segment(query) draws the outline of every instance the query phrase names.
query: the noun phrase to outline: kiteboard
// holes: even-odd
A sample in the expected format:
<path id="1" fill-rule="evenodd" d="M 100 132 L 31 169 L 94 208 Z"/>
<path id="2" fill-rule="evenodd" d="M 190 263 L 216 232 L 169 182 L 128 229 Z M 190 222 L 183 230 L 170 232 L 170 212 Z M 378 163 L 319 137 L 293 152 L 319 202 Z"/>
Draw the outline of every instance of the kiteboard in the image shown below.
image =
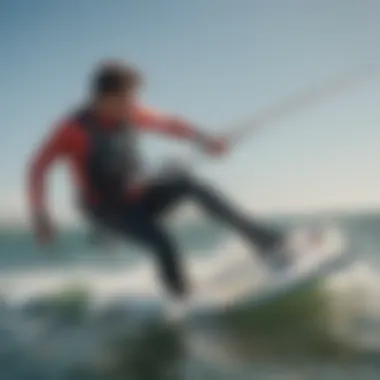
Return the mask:
<path id="1" fill-rule="evenodd" d="M 350 259 L 348 242 L 342 232 L 336 229 L 326 228 L 309 228 L 290 232 L 287 241 L 287 264 L 279 267 L 273 265 L 258 253 L 257 263 L 252 262 L 249 257 L 241 260 L 223 269 L 220 273 L 216 273 L 206 286 L 200 286 L 186 307 L 186 315 L 194 315 L 212 313 L 231 307 L 240 303 L 247 303 L 254 307 L 269 301 L 278 299 L 326 278 L 337 271 L 345 267 Z"/>

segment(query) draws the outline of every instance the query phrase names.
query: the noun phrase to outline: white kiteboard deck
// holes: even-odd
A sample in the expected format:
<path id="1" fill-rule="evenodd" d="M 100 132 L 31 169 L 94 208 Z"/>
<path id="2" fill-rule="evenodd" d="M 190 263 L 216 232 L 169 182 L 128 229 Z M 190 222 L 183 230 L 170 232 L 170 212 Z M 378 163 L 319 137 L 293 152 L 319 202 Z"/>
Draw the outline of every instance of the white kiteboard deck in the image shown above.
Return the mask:
<path id="1" fill-rule="evenodd" d="M 323 230 L 306 229 L 302 231 L 296 231 L 289 235 L 289 240 L 291 259 L 289 264 L 281 269 L 274 269 L 262 262 L 254 263 L 248 256 L 245 260 L 236 261 L 232 266 L 225 268 L 222 273 L 217 273 L 207 285 L 199 287 L 183 311 L 187 314 L 197 314 L 212 313 L 235 305 L 242 302 L 246 302 L 253 306 L 258 306 L 263 302 L 279 298 L 298 290 L 312 282 L 322 279 L 340 269 L 346 264 L 349 257 L 347 243 L 344 237 L 340 231 L 327 228 Z"/>

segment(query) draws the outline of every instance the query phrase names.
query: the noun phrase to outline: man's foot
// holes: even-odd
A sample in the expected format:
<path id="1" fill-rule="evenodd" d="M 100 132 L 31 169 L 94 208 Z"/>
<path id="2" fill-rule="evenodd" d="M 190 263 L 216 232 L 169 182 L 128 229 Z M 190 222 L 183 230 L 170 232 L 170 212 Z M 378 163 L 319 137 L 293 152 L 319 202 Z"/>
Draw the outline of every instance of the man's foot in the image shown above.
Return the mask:
<path id="1" fill-rule="evenodd" d="M 272 270 L 279 271 L 287 269 L 291 264 L 292 262 L 290 248 L 288 243 L 285 239 L 273 245 L 260 250 L 261 254 L 261 258 L 263 259 L 267 266 L 269 266 Z"/>
<path id="2" fill-rule="evenodd" d="M 180 323 L 185 318 L 187 310 L 188 304 L 184 301 L 178 301 L 177 299 L 177 302 L 171 304 L 169 312 L 169 317 L 170 321 L 176 323 L 174 322 Z"/>

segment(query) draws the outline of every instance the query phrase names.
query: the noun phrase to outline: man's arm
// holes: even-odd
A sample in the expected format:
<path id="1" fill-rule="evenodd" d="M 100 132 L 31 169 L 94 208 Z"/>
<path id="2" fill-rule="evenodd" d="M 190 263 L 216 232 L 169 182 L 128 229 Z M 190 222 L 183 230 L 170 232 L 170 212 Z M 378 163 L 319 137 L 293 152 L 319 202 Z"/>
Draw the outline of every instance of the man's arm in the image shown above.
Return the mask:
<path id="1" fill-rule="evenodd" d="M 133 123 L 141 130 L 168 135 L 179 138 L 193 141 L 197 143 L 206 143 L 209 141 L 209 137 L 202 133 L 192 124 L 178 117 L 165 115 L 151 109 L 141 106 L 135 108 L 133 116 Z"/>
<path id="2" fill-rule="evenodd" d="M 31 161 L 28 172 L 28 188 L 29 202 L 33 220 L 35 224 L 36 231 L 39 238 L 43 238 L 44 231 L 42 231 L 44 227 L 48 222 L 49 218 L 46 206 L 45 197 L 45 189 L 46 175 L 54 162 L 65 153 L 67 146 L 67 140 L 68 128 L 65 126 L 59 126 L 42 144 L 38 149 Z"/>

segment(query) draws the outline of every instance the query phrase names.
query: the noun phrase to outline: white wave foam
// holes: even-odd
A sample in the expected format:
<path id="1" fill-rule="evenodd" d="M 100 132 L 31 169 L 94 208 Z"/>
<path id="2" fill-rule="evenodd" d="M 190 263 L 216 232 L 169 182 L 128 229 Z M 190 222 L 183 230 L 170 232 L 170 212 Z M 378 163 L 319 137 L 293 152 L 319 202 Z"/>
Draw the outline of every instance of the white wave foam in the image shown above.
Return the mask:
<path id="1" fill-rule="evenodd" d="M 102 302 L 113 298 L 126 297 L 157 299 L 162 297 L 164 291 L 158 278 L 154 262 L 147 255 L 135 267 L 119 267 L 113 271 L 92 267 L 80 267 L 61 270 L 28 270 L 2 274 L 0 282 L 0 291 L 7 299 L 18 303 L 42 295 L 57 292 L 68 286 L 78 285 L 89 289 L 94 296 L 95 300 Z M 331 304 L 332 318 L 337 331 L 346 330 L 364 315 L 367 319 L 380 320 L 380 305 L 378 301 L 380 294 L 380 273 L 368 263 L 357 261 L 348 268 L 331 276 L 325 284 L 325 288 Z M 259 278 L 262 273 L 259 259 L 254 256 L 240 240 L 231 238 L 215 249 L 215 253 L 202 259 L 189 256 L 184 257 L 188 274 L 196 292 L 202 292 L 203 287 L 215 286 L 216 290 L 225 279 L 221 279 L 221 274 L 234 277 L 243 269 L 250 271 L 246 277 Z M 224 291 L 222 285 L 219 291 Z"/>
<path id="2" fill-rule="evenodd" d="M 135 267 L 128 266 L 116 268 L 112 271 L 92 266 L 73 267 L 65 269 L 27 269 L 2 274 L 0 282 L 0 293 L 12 301 L 21 302 L 32 297 L 43 295 L 58 291 L 70 285 L 76 285 L 88 288 L 97 300 L 101 300 L 120 295 L 132 295 L 140 297 L 159 297 L 163 292 L 162 285 L 158 281 L 158 276 L 153 260 L 144 257 Z M 217 254 L 201 259 L 189 256 L 184 257 L 190 279 L 196 288 L 200 288 L 216 273 L 230 266 L 238 260 L 249 257 L 246 251 L 238 241 L 231 240 L 216 249 Z"/>
<path id="3" fill-rule="evenodd" d="M 325 285 L 325 289 L 329 298 L 331 315 L 331 322 L 334 332 L 344 338 L 366 347 L 370 346 L 380 348 L 380 305 L 378 301 L 380 296 L 380 272 L 369 263 L 365 261 L 358 260 L 349 267 L 343 271 L 334 275 Z"/>

